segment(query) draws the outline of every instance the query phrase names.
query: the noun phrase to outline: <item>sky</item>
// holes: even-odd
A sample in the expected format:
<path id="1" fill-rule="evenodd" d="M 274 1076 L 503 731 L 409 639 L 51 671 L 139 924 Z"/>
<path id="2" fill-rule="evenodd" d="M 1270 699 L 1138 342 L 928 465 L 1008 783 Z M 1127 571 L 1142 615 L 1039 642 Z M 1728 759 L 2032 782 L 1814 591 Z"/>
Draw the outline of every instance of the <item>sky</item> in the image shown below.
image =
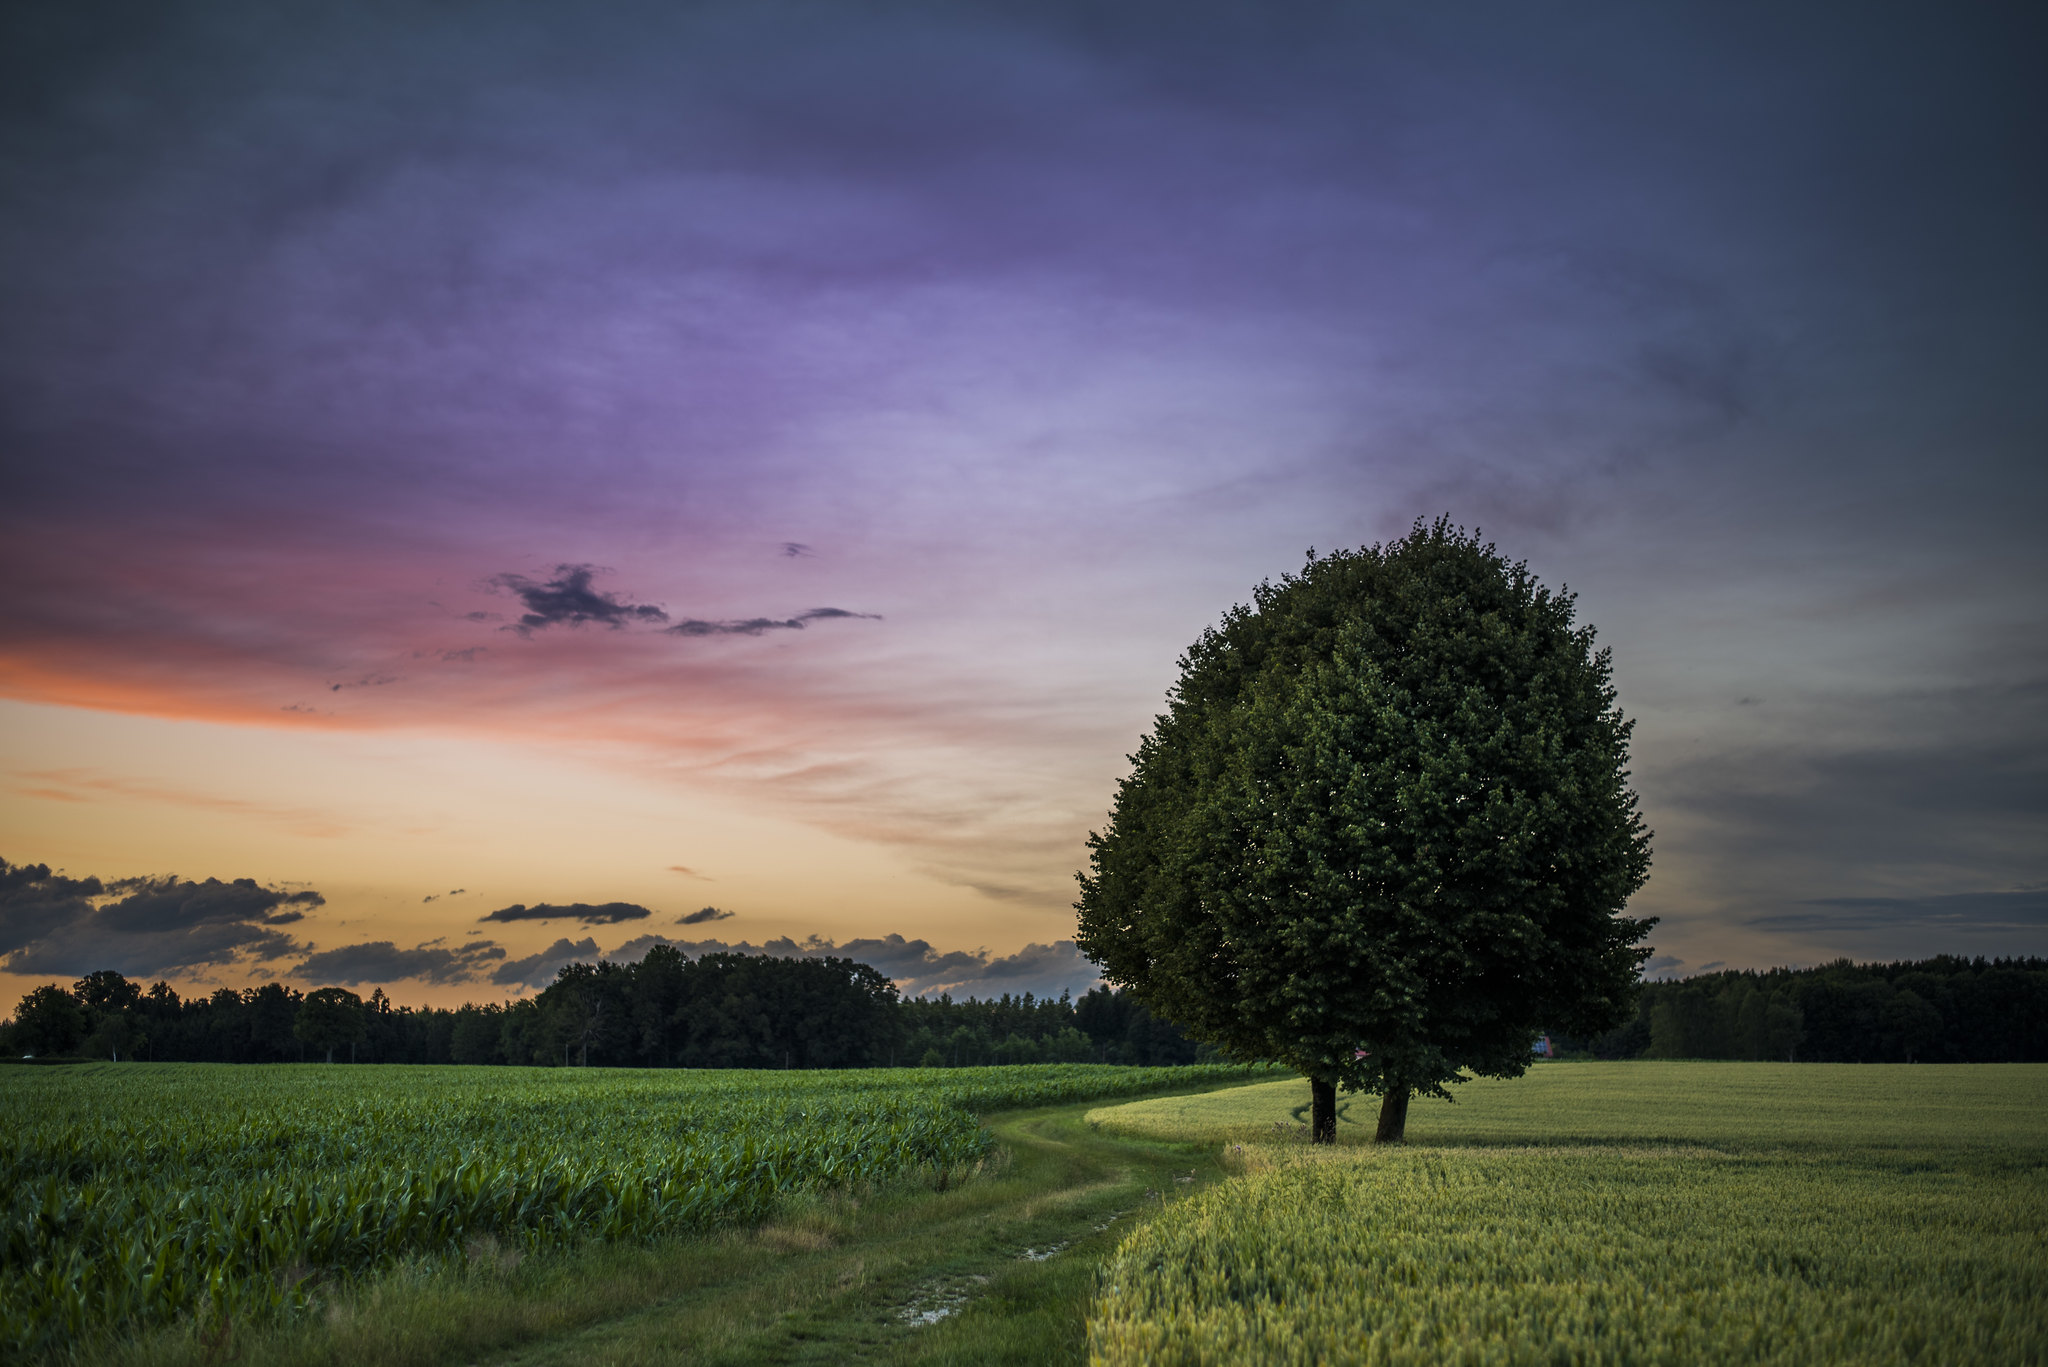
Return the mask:
<path id="1" fill-rule="evenodd" d="M 913 992 L 1083 991 L 1096 975 L 1072 947 L 1074 876 L 1188 643 L 1263 580 L 1445 513 L 1571 592 L 1612 658 L 1656 862 L 1631 911 L 1657 917 L 1651 973 L 2048 949 L 2048 108 L 2033 5 L 1494 3 L 390 3 L 23 1 L 0 15 L 0 851 L 0 1000 L 103 967 L 197 991 L 280 979 L 445 1004 L 533 991 L 565 961 L 670 943 L 863 957 Z"/>

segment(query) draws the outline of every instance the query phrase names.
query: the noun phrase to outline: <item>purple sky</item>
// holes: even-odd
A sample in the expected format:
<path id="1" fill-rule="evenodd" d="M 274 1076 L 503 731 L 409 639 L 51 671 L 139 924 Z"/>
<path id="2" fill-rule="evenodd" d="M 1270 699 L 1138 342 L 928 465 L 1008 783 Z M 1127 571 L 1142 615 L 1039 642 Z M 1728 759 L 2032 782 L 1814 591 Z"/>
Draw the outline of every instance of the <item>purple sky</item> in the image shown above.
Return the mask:
<path id="1" fill-rule="evenodd" d="M 1636 909 L 1658 915 L 1659 972 L 1853 958 L 2048 952 L 2048 489 L 2048 188 L 2042 22 L 2033 6 L 1054 4 L 97 5 L 30 0 L 0 18 L 0 856 L 106 880 L 107 892 L 0 915 L 0 989 L 119 964 L 189 982 L 381 972 L 422 992 L 491 995 L 550 953 L 618 949 L 721 897 L 720 943 L 865 943 L 915 985 L 1075 988 L 1070 877 L 1188 642 L 1258 581 L 1445 511 L 1574 591 L 1614 658 L 1658 862 Z M 177 875 L 319 890 L 324 901 L 287 926 L 268 912 L 115 912 L 113 881 Z M 650 925 L 477 924 L 493 906 L 647 905 Z"/>

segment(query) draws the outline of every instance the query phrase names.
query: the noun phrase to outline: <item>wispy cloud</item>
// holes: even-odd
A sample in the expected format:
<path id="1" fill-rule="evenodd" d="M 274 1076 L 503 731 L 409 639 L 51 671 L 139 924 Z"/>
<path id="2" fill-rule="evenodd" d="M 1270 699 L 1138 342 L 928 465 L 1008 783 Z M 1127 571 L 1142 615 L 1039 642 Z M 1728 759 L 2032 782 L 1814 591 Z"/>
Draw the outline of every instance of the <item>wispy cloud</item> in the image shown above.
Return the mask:
<path id="1" fill-rule="evenodd" d="M 665 630 L 683 636 L 738 635 L 756 636 L 774 630 L 802 630 L 808 622 L 837 619 L 882 620 L 879 614 L 860 613 L 837 608 L 826 607 L 808 610 L 786 619 L 757 618 L 713 621 L 686 618 Z"/>
<path id="2" fill-rule="evenodd" d="M 1964 935 L 2048 928 L 2048 888 L 1900 897 L 1843 897 L 1807 899 L 1795 904 L 1808 910 L 1774 913 L 1749 918 L 1746 924 L 1761 929 L 1783 932 L 1826 932 L 1911 929 Z"/>
<path id="3" fill-rule="evenodd" d="M 24 772 L 17 776 L 35 781 L 36 787 L 16 790 L 70 802 L 87 803 L 109 797 L 217 812 L 235 817 L 277 823 L 300 835 L 318 838 L 338 838 L 351 834 L 355 828 L 329 811 L 274 802 L 232 798 L 196 788 L 109 775 L 95 770 L 69 768 Z"/>
<path id="4" fill-rule="evenodd" d="M 675 924 L 684 925 L 693 925 L 729 919 L 736 914 L 732 911 L 721 909 L 714 906 L 706 906 L 695 911 L 684 914 L 678 917 Z"/>

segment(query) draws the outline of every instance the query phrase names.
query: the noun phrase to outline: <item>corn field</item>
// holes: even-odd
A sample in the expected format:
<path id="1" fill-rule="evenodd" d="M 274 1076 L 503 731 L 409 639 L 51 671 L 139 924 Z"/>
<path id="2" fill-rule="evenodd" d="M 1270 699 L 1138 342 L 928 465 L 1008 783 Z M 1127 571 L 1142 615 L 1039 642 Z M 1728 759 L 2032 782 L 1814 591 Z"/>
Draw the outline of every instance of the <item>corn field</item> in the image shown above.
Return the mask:
<path id="1" fill-rule="evenodd" d="M 972 1167 L 991 1146 L 977 1111 L 1128 1094 L 1231 1071 L 1073 1066 L 838 1072 L 724 1072 L 131 1064 L 0 1071 L 0 1170 L 6 1202 L 0 1228 L 0 1342 L 10 1354 L 44 1354 L 97 1335 L 193 1316 L 214 1323 L 304 1310 L 323 1282 L 384 1269 L 404 1259 L 450 1255 L 483 1238 L 527 1249 L 586 1240 L 642 1239 L 764 1217 L 787 1194 Z"/>

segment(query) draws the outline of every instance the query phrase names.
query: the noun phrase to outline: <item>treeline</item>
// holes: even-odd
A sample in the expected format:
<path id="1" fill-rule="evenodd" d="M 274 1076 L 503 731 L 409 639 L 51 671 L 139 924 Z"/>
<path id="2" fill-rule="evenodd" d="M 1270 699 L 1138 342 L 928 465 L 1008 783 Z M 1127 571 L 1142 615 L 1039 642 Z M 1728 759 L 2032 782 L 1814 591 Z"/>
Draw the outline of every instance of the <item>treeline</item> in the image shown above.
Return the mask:
<path id="1" fill-rule="evenodd" d="M 339 986 L 304 992 L 276 983 L 184 999 L 164 981 L 145 988 L 113 971 L 95 972 L 67 987 L 52 983 L 29 992 L 0 1033 L 5 1056 L 83 1057 L 161 1061 L 427 1063 L 726 1068 L 926 1067 L 1045 1062 L 1103 1062 L 1154 1065 L 1194 1062 L 1203 1052 L 1124 993 L 1098 988 L 1076 1000 L 1003 996 L 996 1000 L 900 999 L 893 984 L 870 966 L 839 958 L 776 958 L 728 953 L 691 958 L 660 945 L 635 964 L 570 964 L 533 999 L 446 1008 L 396 1006 L 379 987 L 367 999 Z"/>
<path id="2" fill-rule="evenodd" d="M 1972 959 L 1944 956 L 1926 960 L 1860 965 L 1843 960 L 1816 968 L 1721 972 L 1643 985 L 1635 1018 L 1614 1032 L 1589 1040 L 1553 1039 L 1563 1052 L 1603 1058 L 1675 1058 L 1841 1062 L 2048 1062 L 2048 958 Z"/>
<path id="3" fill-rule="evenodd" d="M 0 1054 L 222 1062 L 322 1061 L 726 1068 L 949 1067 L 1037 1062 L 1190 1063 L 1212 1056 L 1123 992 L 1099 987 L 1076 1000 L 1004 996 L 995 1000 L 903 999 L 876 969 L 844 959 L 712 954 L 693 959 L 660 945 L 637 964 L 572 964 L 533 999 L 446 1008 L 395 1006 L 379 988 L 366 1000 L 339 986 L 304 992 L 277 983 L 183 999 L 166 982 L 143 987 L 110 970 L 32 990 L 0 1031 Z M 1643 985 L 1632 1021 L 1592 1040 L 1552 1036 L 1562 1056 L 1864 1062 L 2048 1062 L 2048 960 L 1941 957 L 1924 961 L 1717 973 Z"/>

